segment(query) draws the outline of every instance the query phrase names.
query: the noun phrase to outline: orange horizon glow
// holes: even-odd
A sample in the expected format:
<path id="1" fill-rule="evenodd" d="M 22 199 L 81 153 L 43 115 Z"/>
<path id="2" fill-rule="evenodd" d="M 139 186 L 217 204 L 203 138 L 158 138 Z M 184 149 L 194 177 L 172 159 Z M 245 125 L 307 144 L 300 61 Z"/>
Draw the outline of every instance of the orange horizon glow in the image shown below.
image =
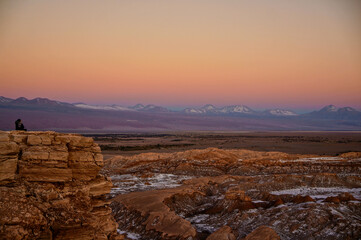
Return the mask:
<path id="1" fill-rule="evenodd" d="M 41 97 L 72 102 L 131 105 L 138 103 L 150 103 L 166 106 L 198 106 L 210 103 L 219 106 L 241 104 L 257 108 L 282 107 L 310 108 L 331 104 L 361 108 L 361 2 L 354 0 L 289 1 L 285 0 L 233 1 L 189 1 L 101 1 L 31 1 L 4 0 L 0 4 L 0 95 L 14 98 L 22 96 L 29 98 Z"/>

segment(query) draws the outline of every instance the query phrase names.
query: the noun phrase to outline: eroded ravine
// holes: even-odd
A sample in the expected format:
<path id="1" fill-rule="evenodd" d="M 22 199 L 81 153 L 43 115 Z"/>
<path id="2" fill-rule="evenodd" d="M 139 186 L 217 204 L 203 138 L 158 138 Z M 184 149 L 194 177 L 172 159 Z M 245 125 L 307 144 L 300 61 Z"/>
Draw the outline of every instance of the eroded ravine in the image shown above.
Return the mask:
<path id="1" fill-rule="evenodd" d="M 221 150 L 213 149 L 197 150 L 168 154 L 143 154 L 127 157 L 115 157 L 107 162 L 104 171 L 111 176 L 116 187 L 111 193 L 115 197 L 112 204 L 113 212 L 121 230 L 136 233 L 137 239 L 201 239 L 212 238 L 212 233 L 225 226 L 231 227 L 224 236 L 232 235 L 237 239 L 242 239 L 259 227 L 266 226 L 283 239 L 358 239 L 361 234 L 361 183 L 360 172 L 361 166 L 360 153 L 349 153 L 334 157 L 322 157 L 307 155 L 292 155 L 275 152 L 257 152 L 241 150 Z"/>

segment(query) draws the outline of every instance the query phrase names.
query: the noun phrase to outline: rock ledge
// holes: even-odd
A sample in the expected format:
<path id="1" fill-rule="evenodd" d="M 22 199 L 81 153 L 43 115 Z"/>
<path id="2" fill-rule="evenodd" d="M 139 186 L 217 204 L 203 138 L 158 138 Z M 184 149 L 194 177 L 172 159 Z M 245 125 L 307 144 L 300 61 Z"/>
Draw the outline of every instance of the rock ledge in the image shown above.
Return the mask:
<path id="1" fill-rule="evenodd" d="M 74 134 L 64 134 L 53 132 L 28 132 L 20 131 L 4 132 L 0 131 L 0 239 L 114 239 L 118 239 L 116 231 L 117 225 L 112 216 L 109 204 L 105 197 L 112 187 L 111 180 L 101 175 L 99 171 L 103 165 L 103 159 L 99 146 L 93 142 L 93 139 Z"/>

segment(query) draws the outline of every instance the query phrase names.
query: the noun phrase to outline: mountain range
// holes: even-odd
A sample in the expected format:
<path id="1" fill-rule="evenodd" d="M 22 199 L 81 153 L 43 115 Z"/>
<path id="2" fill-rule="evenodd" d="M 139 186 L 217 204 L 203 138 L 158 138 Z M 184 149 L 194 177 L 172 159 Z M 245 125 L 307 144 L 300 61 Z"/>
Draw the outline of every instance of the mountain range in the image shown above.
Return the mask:
<path id="1" fill-rule="evenodd" d="M 31 129 L 38 130 L 48 129 L 57 130 L 110 131 L 127 131 L 192 130 L 286 130 L 361 130 L 361 112 L 351 107 L 338 108 L 333 105 L 329 105 L 319 110 L 302 114 L 298 114 L 294 111 L 287 109 L 271 109 L 263 111 L 256 111 L 244 105 L 235 105 L 218 107 L 208 104 L 199 108 L 187 108 L 176 112 L 161 106 L 138 104 L 134 106 L 126 107 L 114 104 L 105 106 L 91 105 L 84 103 L 69 103 L 43 98 L 27 99 L 23 97 L 15 99 L 0 96 L 0 129 L 5 130 L 13 129 L 13 121 L 20 117 Z"/>

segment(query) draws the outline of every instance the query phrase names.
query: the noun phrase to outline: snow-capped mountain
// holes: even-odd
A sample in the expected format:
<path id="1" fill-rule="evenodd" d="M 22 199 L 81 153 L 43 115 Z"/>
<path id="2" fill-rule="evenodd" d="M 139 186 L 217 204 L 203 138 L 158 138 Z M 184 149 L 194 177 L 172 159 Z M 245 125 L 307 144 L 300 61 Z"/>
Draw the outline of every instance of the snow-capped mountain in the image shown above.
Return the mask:
<path id="1" fill-rule="evenodd" d="M 141 104 L 137 104 L 134 106 L 128 107 L 131 109 L 138 110 L 136 111 L 153 112 L 169 112 L 169 110 L 168 109 L 164 107 L 158 106 L 151 104 L 145 105 Z"/>
<path id="2" fill-rule="evenodd" d="M 0 108 L 20 108 L 37 110 L 42 109 L 56 109 L 57 111 L 80 110 L 95 110 L 125 112 L 163 113 L 176 114 L 180 116 L 183 114 L 198 116 L 220 116 L 225 117 L 229 116 L 236 117 L 250 117 L 263 118 L 288 117 L 303 119 L 316 119 L 339 120 L 353 120 L 361 121 L 361 112 L 351 107 L 344 107 L 338 108 L 332 104 L 324 107 L 319 110 L 308 113 L 298 114 L 291 110 L 279 109 L 279 108 L 267 110 L 262 112 L 252 110 L 252 109 L 244 105 L 234 105 L 219 107 L 209 104 L 199 107 L 187 108 L 179 112 L 174 112 L 164 107 L 151 104 L 146 105 L 138 104 L 134 106 L 128 107 L 117 105 L 116 104 L 103 106 L 101 105 L 94 105 L 83 103 L 69 103 L 52 100 L 45 98 L 35 98 L 30 100 L 24 97 L 13 99 L 2 96 L 0 96 Z"/>
<path id="3" fill-rule="evenodd" d="M 102 110 L 124 111 L 135 111 L 154 112 L 166 112 L 170 111 L 166 108 L 150 104 L 145 106 L 142 104 L 138 104 L 134 106 L 128 107 L 126 107 L 118 105 L 112 104 L 114 105 L 99 106 L 101 105 L 91 105 L 83 103 L 74 103 L 73 105 L 76 107 L 85 109 Z"/>
<path id="4" fill-rule="evenodd" d="M 309 118 L 326 119 L 332 119 L 347 120 L 351 119 L 353 120 L 357 120 L 355 119 L 361 120 L 361 112 L 356 110 L 356 109 L 350 107 L 346 107 L 338 108 L 333 105 L 329 105 L 324 107 L 318 111 L 315 111 L 301 115 L 303 117 Z"/>
<path id="5" fill-rule="evenodd" d="M 204 114 L 217 113 L 218 111 L 218 109 L 214 106 L 210 104 L 207 104 L 200 108 L 187 108 L 183 110 L 184 113 L 191 114 Z"/>
<path id="6" fill-rule="evenodd" d="M 278 109 L 269 109 L 271 110 L 267 110 L 263 112 L 268 115 L 279 116 L 297 116 L 298 114 L 290 110 Z"/>
<path id="7" fill-rule="evenodd" d="M 313 112 L 313 113 L 326 114 L 334 114 L 339 113 L 337 114 L 348 113 L 357 113 L 355 112 L 361 113 L 355 109 L 351 107 L 346 107 L 338 108 L 334 105 L 329 105 L 324 107 L 318 111 Z"/>
<path id="8" fill-rule="evenodd" d="M 169 112 L 169 110 L 168 109 L 164 107 L 158 106 L 151 104 L 144 106 L 143 108 L 138 110 L 139 111 L 154 112 Z"/>
<path id="9" fill-rule="evenodd" d="M 218 110 L 214 105 L 208 104 L 200 108 L 203 110 L 207 112 L 213 112 Z"/>
<path id="10" fill-rule="evenodd" d="M 219 109 L 219 112 L 222 113 L 241 113 L 250 114 L 255 113 L 255 111 L 248 107 L 243 105 L 235 105 L 231 106 L 226 106 L 222 108 Z"/>
<path id="11" fill-rule="evenodd" d="M 117 105 L 109 105 L 105 106 L 95 105 L 90 105 L 83 103 L 76 103 L 72 105 L 76 106 L 75 107 L 87 109 L 100 110 L 105 110 L 122 111 L 134 111 L 133 109 L 129 109 L 129 108 Z"/>
<path id="12" fill-rule="evenodd" d="M 56 106 L 70 106 L 71 104 L 63 102 L 52 100 L 45 98 L 34 98 L 36 99 L 28 100 L 29 105 L 30 104 L 41 105 L 47 105 L 51 106 L 49 105 Z"/>
<path id="13" fill-rule="evenodd" d="M 30 100 L 24 97 L 20 97 L 14 100 L 15 99 L 4 98 L 6 97 L 0 97 L 3 101 L 0 100 L 1 103 L 6 103 L 12 105 L 20 105 L 44 107 L 49 106 L 47 107 L 54 106 L 72 106 L 72 104 L 58 101 L 52 100 L 45 98 L 35 98 Z"/>
<path id="14" fill-rule="evenodd" d="M 137 110 L 141 110 L 144 109 L 145 106 L 142 104 L 137 104 L 134 106 L 128 107 L 131 109 Z"/>
<path id="15" fill-rule="evenodd" d="M 1 96 L 0 97 L 0 103 L 7 103 L 12 101 L 15 99 L 8 98 Z"/>
<path id="16" fill-rule="evenodd" d="M 183 110 L 184 113 L 191 114 L 236 114 L 234 113 L 243 114 L 250 114 L 257 113 L 248 107 L 243 105 L 235 105 L 218 108 L 210 104 L 208 104 L 200 108 L 187 108 Z"/>
<path id="17" fill-rule="evenodd" d="M 68 103 L 42 98 L 29 99 L 22 97 L 15 99 L 0 97 L 0 110 L 1 116 L 0 129 L 13 129 L 14 119 L 21 117 L 31 129 L 82 129 L 86 128 L 97 129 L 113 128 L 118 131 L 124 129 L 137 129 L 142 130 L 146 129 L 189 130 L 207 129 L 214 130 L 278 130 L 282 129 L 293 130 L 361 130 L 361 112 L 350 107 L 344 107 L 338 108 L 332 105 L 327 106 L 317 111 L 297 115 L 291 110 L 273 109 L 263 112 L 255 111 L 245 105 L 237 105 L 217 107 L 210 104 L 197 108 L 189 108 L 178 112 L 170 111 L 166 108 L 150 104 L 146 105 L 141 104 L 131 107 L 115 105 L 100 106 L 83 103 Z"/>
<path id="18" fill-rule="evenodd" d="M 204 112 L 203 110 L 195 108 L 187 108 L 183 110 L 184 113 L 191 114 L 203 114 Z"/>
<path id="19" fill-rule="evenodd" d="M 344 108 L 339 108 L 337 111 L 337 112 L 342 113 L 353 112 L 357 112 L 357 110 L 353 108 L 349 107 L 342 107 Z"/>
<path id="20" fill-rule="evenodd" d="M 27 103 L 30 101 L 26 98 L 24 97 L 20 97 L 16 99 L 11 102 L 11 103 L 16 104 L 20 104 Z"/>
<path id="21" fill-rule="evenodd" d="M 320 110 L 318 111 L 320 112 L 324 112 L 322 113 L 327 112 L 335 112 L 337 111 L 337 107 L 334 105 L 329 105 L 324 107 Z"/>

